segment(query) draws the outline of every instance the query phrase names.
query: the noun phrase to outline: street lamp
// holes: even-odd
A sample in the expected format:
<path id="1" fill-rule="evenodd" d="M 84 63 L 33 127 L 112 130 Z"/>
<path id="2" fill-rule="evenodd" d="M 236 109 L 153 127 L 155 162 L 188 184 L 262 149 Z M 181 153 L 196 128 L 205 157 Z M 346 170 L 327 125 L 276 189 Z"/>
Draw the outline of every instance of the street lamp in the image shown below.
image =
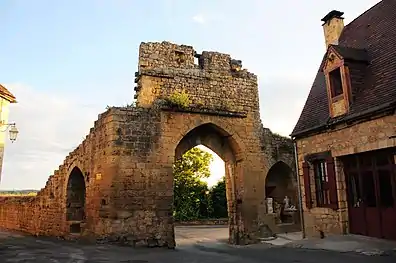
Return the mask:
<path id="1" fill-rule="evenodd" d="M 8 130 L 9 128 L 9 137 L 12 143 L 15 141 L 16 141 L 17 136 L 19 132 L 17 128 L 16 127 L 15 123 L 11 123 L 7 124 L 1 123 L 0 125 L 2 126 L 6 126 L 6 128 L 0 132 L 4 132 Z"/>

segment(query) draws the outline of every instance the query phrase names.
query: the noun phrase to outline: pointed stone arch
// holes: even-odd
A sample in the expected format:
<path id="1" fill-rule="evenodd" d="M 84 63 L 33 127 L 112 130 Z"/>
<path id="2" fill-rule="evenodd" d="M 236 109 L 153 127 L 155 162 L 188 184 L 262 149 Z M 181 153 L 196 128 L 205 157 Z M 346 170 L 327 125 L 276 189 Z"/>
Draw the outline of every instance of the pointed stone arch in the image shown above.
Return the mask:
<path id="1" fill-rule="evenodd" d="M 81 224 L 85 221 L 86 215 L 86 185 L 84 176 L 81 170 L 76 165 L 71 171 L 68 177 L 66 188 L 66 221 L 69 222 L 70 230 L 69 228 L 70 233 L 81 233 Z"/>
<path id="2" fill-rule="evenodd" d="M 241 191 L 243 188 L 243 176 L 242 169 L 240 167 L 242 160 L 240 159 L 243 153 L 239 143 L 232 134 L 231 134 L 223 128 L 213 123 L 208 122 L 197 126 L 187 132 L 179 141 L 175 149 L 175 161 L 181 157 L 184 153 L 198 145 L 203 145 L 205 146 L 214 152 L 224 161 L 225 165 L 226 188 L 227 206 L 229 217 L 229 243 L 239 243 L 239 236 L 243 231 L 243 225 L 241 219 L 240 221 L 241 215 L 240 202 L 238 206 L 238 200 L 241 200 Z"/>
<path id="3" fill-rule="evenodd" d="M 209 128 L 211 131 L 216 133 L 224 139 L 226 138 L 230 141 L 228 141 L 232 147 L 237 160 L 242 159 L 244 154 L 246 150 L 244 143 L 242 139 L 237 132 L 234 131 L 234 130 L 228 122 L 220 121 L 213 119 L 203 121 L 199 119 L 195 122 L 191 123 L 176 136 L 174 136 L 175 140 L 175 147 L 179 146 L 182 140 L 184 140 L 189 137 L 191 138 L 192 135 L 197 133 L 201 130 L 205 129 L 207 133 Z M 211 149 L 212 146 L 208 145 L 207 147 Z M 175 149 L 175 154 L 179 150 Z M 220 157 L 222 156 L 216 152 Z M 194 145 L 196 146 L 200 144 Z"/>
<path id="4" fill-rule="evenodd" d="M 276 201 L 281 203 L 286 195 L 291 198 L 293 202 L 297 203 L 299 201 L 294 199 L 298 198 L 297 197 L 296 187 L 296 181 L 294 177 L 293 169 L 289 165 L 282 161 L 279 161 L 272 165 L 267 174 L 266 179 L 266 198 L 271 197 Z"/>
<path id="5" fill-rule="evenodd" d="M 217 125 L 213 123 L 205 123 L 195 127 L 187 132 L 179 141 L 176 146 L 175 153 L 175 157 L 176 159 L 180 158 L 183 153 L 194 147 L 199 145 L 203 145 L 210 149 L 223 159 L 225 161 L 234 161 L 234 162 L 238 159 L 237 157 L 242 155 L 241 143 L 235 138 L 236 136 L 224 129 Z"/>
<path id="6" fill-rule="evenodd" d="M 297 179 L 294 170 L 289 165 L 282 161 L 278 161 L 270 168 L 267 174 L 265 182 L 265 199 L 272 198 L 272 206 L 269 204 L 273 209 L 270 213 L 275 216 L 274 221 L 275 225 L 273 231 L 277 233 L 300 231 L 300 219 L 299 200 L 297 186 Z M 288 201 L 285 200 L 287 196 Z"/>

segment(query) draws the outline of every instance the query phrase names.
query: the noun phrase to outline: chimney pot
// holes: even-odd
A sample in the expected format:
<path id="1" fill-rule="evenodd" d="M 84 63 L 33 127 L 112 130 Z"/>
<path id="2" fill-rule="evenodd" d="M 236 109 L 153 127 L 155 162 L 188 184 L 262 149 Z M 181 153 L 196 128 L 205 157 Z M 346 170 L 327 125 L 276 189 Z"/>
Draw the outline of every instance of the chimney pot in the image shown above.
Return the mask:
<path id="1" fill-rule="evenodd" d="M 326 49 L 331 45 L 338 45 L 338 42 L 344 27 L 343 17 L 342 17 L 344 13 L 336 10 L 333 10 L 327 14 L 327 15 L 320 20 L 324 22 L 323 25 L 324 35 L 325 37 Z"/>
<path id="2" fill-rule="evenodd" d="M 342 17 L 344 14 L 344 12 L 338 11 L 337 10 L 333 10 L 327 14 L 327 15 L 320 20 L 324 22 L 325 23 L 326 23 L 330 21 L 334 18 L 345 19 Z"/>

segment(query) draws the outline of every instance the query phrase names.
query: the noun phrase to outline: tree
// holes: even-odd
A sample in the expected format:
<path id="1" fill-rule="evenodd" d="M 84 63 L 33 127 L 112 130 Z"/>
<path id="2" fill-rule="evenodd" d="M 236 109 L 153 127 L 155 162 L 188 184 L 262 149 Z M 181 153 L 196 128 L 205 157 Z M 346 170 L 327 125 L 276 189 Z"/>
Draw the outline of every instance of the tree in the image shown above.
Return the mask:
<path id="1" fill-rule="evenodd" d="M 228 216 L 226 192 L 226 188 L 225 175 L 222 180 L 217 183 L 211 190 L 211 198 L 212 212 L 211 217 L 214 218 L 227 218 Z"/>
<path id="2" fill-rule="evenodd" d="M 213 158 L 212 155 L 196 147 L 194 147 L 183 155 L 180 159 L 176 161 L 173 168 L 174 170 L 174 216 L 176 220 L 192 220 L 202 218 L 208 218 L 210 213 L 209 206 L 210 201 L 207 183 L 203 182 L 201 179 L 210 177 L 210 173 L 209 166 Z"/>

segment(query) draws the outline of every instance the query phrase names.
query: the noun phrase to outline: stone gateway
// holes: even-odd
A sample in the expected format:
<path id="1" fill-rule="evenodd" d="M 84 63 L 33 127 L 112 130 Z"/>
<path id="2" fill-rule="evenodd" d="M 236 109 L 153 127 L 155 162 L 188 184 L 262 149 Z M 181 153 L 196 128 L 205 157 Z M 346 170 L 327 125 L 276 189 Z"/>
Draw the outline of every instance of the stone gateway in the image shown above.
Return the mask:
<path id="1" fill-rule="evenodd" d="M 2 197 L 0 209 L 0 227 L 24 231 L 37 235 L 61 236 L 66 238 L 81 237 L 111 242 L 139 245 L 175 247 L 173 215 L 173 163 L 186 151 L 198 145 L 204 145 L 216 152 L 225 162 L 230 234 L 230 244 L 249 244 L 257 241 L 263 228 L 268 227 L 265 197 L 265 185 L 267 173 L 272 165 L 282 165 L 288 167 L 286 177 L 289 182 L 286 193 L 281 198 L 289 196 L 293 204 L 297 206 L 296 190 L 291 195 L 290 190 L 296 185 L 292 143 L 289 139 L 278 136 L 263 127 L 260 120 L 257 76 L 242 68 L 242 62 L 233 59 L 228 55 L 215 52 L 196 53 L 192 47 L 164 42 L 160 43 L 144 43 L 140 45 L 138 71 L 135 76 L 136 105 L 124 107 L 111 107 L 99 117 L 86 139 L 70 154 L 59 168 L 49 179 L 45 187 L 34 197 Z"/>

